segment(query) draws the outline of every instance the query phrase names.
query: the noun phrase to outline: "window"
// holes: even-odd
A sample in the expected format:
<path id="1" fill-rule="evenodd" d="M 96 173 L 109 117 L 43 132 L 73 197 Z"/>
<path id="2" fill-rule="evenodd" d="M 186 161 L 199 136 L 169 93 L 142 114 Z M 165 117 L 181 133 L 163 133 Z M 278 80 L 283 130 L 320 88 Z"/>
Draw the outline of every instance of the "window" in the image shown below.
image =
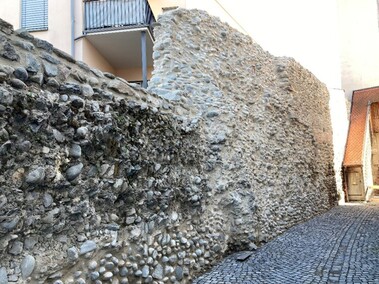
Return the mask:
<path id="1" fill-rule="evenodd" d="M 29 31 L 43 31 L 48 29 L 48 0 L 21 0 L 22 7 L 21 20 L 21 27 Z"/>

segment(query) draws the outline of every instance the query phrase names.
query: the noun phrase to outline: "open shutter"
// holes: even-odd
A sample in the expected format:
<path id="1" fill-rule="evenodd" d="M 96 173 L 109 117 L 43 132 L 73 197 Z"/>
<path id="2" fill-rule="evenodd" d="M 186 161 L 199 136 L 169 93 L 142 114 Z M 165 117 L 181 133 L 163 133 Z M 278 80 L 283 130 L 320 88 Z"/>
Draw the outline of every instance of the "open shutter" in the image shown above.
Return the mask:
<path id="1" fill-rule="evenodd" d="M 22 0 L 22 8 L 21 23 L 21 27 L 26 29 L 29 31 L 42 31 L 48 29 L 48 0 Z"/>

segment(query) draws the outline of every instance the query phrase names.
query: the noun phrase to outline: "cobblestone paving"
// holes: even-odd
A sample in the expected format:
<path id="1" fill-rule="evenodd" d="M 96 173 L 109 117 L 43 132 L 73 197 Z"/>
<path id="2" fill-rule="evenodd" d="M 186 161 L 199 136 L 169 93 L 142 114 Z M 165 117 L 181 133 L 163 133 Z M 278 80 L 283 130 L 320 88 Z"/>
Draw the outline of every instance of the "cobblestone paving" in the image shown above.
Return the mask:
<path id="1" fill-rule="evenodd" d="M 372 205 L 356 205 L 340 206 L 293 228 L 257 250 L 246 260 L 242 262 L 235 259 L 243 252 L 234 254 L 225 259 L 211 271 L 201 276 L 193 282 L 197 284 L 222 283 L 236 283 L 240 284 L 255 283 L 373 283 L 379 283 L 379 204 Z"/>

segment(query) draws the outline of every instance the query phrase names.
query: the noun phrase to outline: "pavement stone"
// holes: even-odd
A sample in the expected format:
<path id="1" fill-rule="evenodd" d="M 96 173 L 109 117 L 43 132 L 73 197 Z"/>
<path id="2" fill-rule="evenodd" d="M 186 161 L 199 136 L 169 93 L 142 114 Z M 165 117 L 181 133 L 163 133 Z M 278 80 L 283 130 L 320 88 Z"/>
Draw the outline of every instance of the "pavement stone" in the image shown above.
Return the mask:
<path id="1" fill-rule="evenodd" d="M 258 249 L 248 258 L 244 261 L 237 260 L 247 252 L 239 252 L 229 256 L 207 273 L 194 280 L 193 284 L 260 283 L 274 284 L 297 283 L 379 283 L 379 203 L 339 206 L 306 222 L 293 227 L 278 237 Z"/>

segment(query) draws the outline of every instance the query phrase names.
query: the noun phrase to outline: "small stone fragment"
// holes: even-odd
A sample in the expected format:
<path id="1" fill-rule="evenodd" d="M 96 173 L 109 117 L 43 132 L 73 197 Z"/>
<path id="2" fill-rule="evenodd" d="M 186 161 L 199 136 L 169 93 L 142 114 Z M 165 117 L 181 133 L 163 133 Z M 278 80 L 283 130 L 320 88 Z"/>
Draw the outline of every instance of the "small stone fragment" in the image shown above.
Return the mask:
<path id="1" fill-rule="evenodd" d="M 1 227 L 8 231 L 10 231 L 14 229 L 17 225 L 20 219 L 21 218 L 17 216 L 11 219 L 11 220 L 7 222 L 3 222 L 1 223 Z"/>
<path id="2" fill-rule="evenodd" d="M 115 77 L 115 75 L 111 73 L 107 72 L 103 72 L 103 73 L 106 77 L 110 79 L 114 79 Z"/>
<path id="3" fill-rule="evenodd" d="M 25 28 L 22 28 L 15 30 L 15 34 L 20 37 L 26 39 L 30 41 L 34 39 L 34 36 L 29 33 Z"/>
<path id="4" fill-rule="evenodd" d="M 26 66 L 27 64 L 26 70 L 32 74 L 35 74 L 39 72 L 41 65 L 33 55 L 28 53 L 26 57 Z"/>
<path id="5" fill-rule="evenodd" d="M 78 251 L 76 247 L 70 247 L 67 251 L 67 256 L 70 261 L 72 261 L 72 262 L 77 260 L 79 256 Z"/>
<path id="6" fill-rule="evenodd" d="M 108 270 L 112 270 L 116 267 L 115 266 L 113 262 L 106 262 L 104 265 L 104 267 Z"/>
<path id="7" fill-rule="evenodd" d="M 86 241 L 81 245 L 80 250 L 80 255 L 82 255 L 92 251 L 96 249 L 96 247 L 97 247 L 95 242 L 91 240 L 88 240 Z"/>
<path id="8" fill-rule="evenodd" d="M 217 252 L 221 251 L 221 246 L 219 244 L 215 244 L 212 248 L 212 251 Z"/>
<path id="9" fill-rule="evenodd" d="M 59 88 L 59 90 L 62 94 L 66 94 L 79 95 L 81 93 L 81 89 L 80 85 L 73 83 L 64 83 L 66 84 L 62 84 Z"/>
<path id="10" fill-rule="evenodd" d="M 24 82 L 28 79 L 28 73 L 26 69 L 22 67 L 17 67 L 14 72 L 15 77 L 18 79 L 19 79 Z"/>
<path id="11" fill-rule="evenodd" d="M 177 266 L 175 269 L 175 276 L 177 281 L 181 281 L 183 278 L 183 268 L 181 266 Z"/>
<path id="12" fill-rule="evenodd" d="M 8 79 L 8 75 L 5 73 L 4 72 L 0 72 L 0 83 L 6 81 Z"/>
<path id="13" fill-rule="evenodd" d="M 126 277 L 128 274 L 128 269 L 126 267 L 122 267 L 119 272 L 120 276 L 122 277 Z"/>
<path id="14" fill-rule="evenodd" d="M 11 105 L 13 101 L 13 95 L 9 91 L 2 87 L 0 87 L 0 104 L 7 105 Z"/>
<path id="15" fill-rule="evenodd" d="M 27 140 L 25 141 L 24 141 L 17 145 L 17 147 L 20 151 L 24 152 L 28 152 L 30 150 L 31 146 L 31 142 Z"/>
<path id="16" fill-rule="evenodd" d="M 77 144 L 73 144 L 70 149 L 69 151 L 69 155 L 74 158 L 80 158 L 81 156 L 81 146 Z"/>
<path id="17" fill-rule="evenodd" d="M 60 142 L 64 142 L 65 140 L 65 136 L 59 131 L 55 129 L 53 129 L 53 135 L 56 141 Z"/>
<path id="18" fill-rule="evenodd" d="M 113 273 L 109 271 L 108 271 L 104 273 L 103 278 L 105 280 L 109 280 L 113 277 Z"/>
<path id="19" fill-rule="evenodd" d="M 23 243 L 19 241 L 14 241 L 9 251 L 10 254 L 14 255 L 18 255 L 22 253 L 23 249 Z"/>
<path id="20" fill-rule="evenodd" d="M 145 265 L 142 269 L 142 276 L 143 278 L 147 278 L 149 275 L 149 266 Z"/>
<path id="21" fill-rule="evenodd" d="M 171 213 L 171 219 L 174 223 L 175 222 L 178 220 L 178 213 L 174 211 L 174 212 Z"/>
<path id="22" fill-rule="evenodd" d="M 163 269 L 162 265 L 158 264 L 155 268 L 153 273 L 152 276 L 155 279 L 162 280 L 164 275 L 163 274 Z"/>
<path id="23" fill-rule="evenodd" d="M 73 180 L 80 175 L 81 172 L 83 168 L 83 164 L 81 163 L 78 164 L 73 166 L 69 168 L 66 172 L 66 177 L 68 181 L 72 181 Z"/>
<path id="24" fill-rule="evenodd" d="M 50 207 L 53 202 L 53 198 L 52 198 L 51 194 L 47 193 L 45 193 L 43 197 L 43 201 L 44 207 L 48 208 L 49 207 Z"/>
<path id="25" fill-rule="evenodd" d="M 81 138 L 85 138 L 89 131 L 87 127 L 79 127 L 76 132 L 79 137 Z"/>
<path id="26" fill-rule="evenodd" d="M 28 250 L 32 250 L 34 247 L 38 242 L 38 237 L 34 236 L 28 236 L 30 237 L 26 237 L 24 243 L 24 249 Z"/>
<path id="27" fill-rule="evenodd" d="M 76 60 L 70 55 L 63 51 L 56 48 L 53 48 L 54 53 L 58 56 L 72 63 L 76 63 Z"/>
<path id="28" fill-rule="evenodd" d="M 172 273 L 173 271 L 174 273 L 174 268 L 171 266 L 167 265 L 167 267 L 166 265 L 164 271 L 165 275 L 168 275 Z"/>
<path id="29" fill-rule="evenodd" d="M 108 88 L 116 91 L 122 94 L 129 94 L 131 92 L 131 88 L 125 83 L 117 79 L 113 79 L 115 80 L 110 81 L 108 85 Z"/>
<path id="30" fill-rule="evenodd" d="M 0 284 L 8 284 L 8 280 L 7 271 L 5 267 L 0 267 Z"/>
<path id="31" fill-rule="evenodd" d="M 87 84 L 83 84 L 85 85 L 82 85 L 82 95 L 86 97 L 92 97 L 94 93 L 94 92 L 91 86 Z"/>
<path id="32" fill-rule="evenodd" d="M 33 38 L 33 43 L 34 43 L 36 47 L 43 49 L 50 53 L 53 51 L 53 45 L 50 43 L 44 40 L 37 38 Z"/>
<path id="33" fill-rule="evenodd" d="M 90 272 L 89 276 L 92 281 L 93 281 L 97 280 L 100 276 L 99 272 L 95 271 L 91 271 L 93 272 Z"/>
<path id="34" fill-rule="evenodd" d="M 42 86 L 43 82 L 43 76 L 40 72 L 39 74 L 33 75 L 30 77 L 30 81 L 36 83 L 40 86 Z"/>
<path id="35" fill-rule="evenodd" d="M 56 77 L 58 74 L 58 70 L 57 66 L 52 64 L 48 62 L 43 61 L 44 73 L 47 77 Z"/>
<path id="36" fill-rule="evenodd" d="M 81 61 L 77 61 L 76 64 L 80 67 L 86 71 L 90 71 L 90 67 L 85 62 Z"/>
<path id="37" fill-rule="evenodd" d="M 13 43 L 17 46 L 18 46 L 29 52 L 33 51 L 35 47 L 34 46 L 32 43 L 24 41 L 20 41 L 16 40 Z"/>
<path id="38" fill-rule="evenodd" d="M 0 30 L 5 33 L 5 34 L 10 35 L 13 33 L 13 25 L 12 25 L 9 23 L 1 19 L 0 20 Z"/>
<path id="39" fill-rule="evenodd" d="M 95 260 L 91 260 L 88 264 L 88 269 L 91 270 L 95 270 L 98 264 L 97 263 Z"/>
<path id="40" fill-rule="evenodd" d="M 21 274 L 23 279 L 25 279 L 29 277 L 32 273 L 35 267 L 35 264 L 36 262 L 34 257 L 30 255 L 27 255 L 22 261 L 20 268 L 21 268 Z"/>
<path id="41" fill-rule="evenodd" d="M 92 68 L 90 69 L 93 74 L 100 78 L 104 78 L 103 72 L 95 68 Z"/>
<path id="42" fill-rule="evenodd" d="M 3 50 L 0 55 L 3 57 L 12 61 L 19 61 L 20 57 L 18 53 L 16 51 L 13 45 L 8 42 L 5 42 L 3 46 Z"/>
<path id="43" fill-rule="evenodd" d="M 59 87 L 59 83 L 57 79 L 50 77 L 52 78 L 47 78 L 46 83 L 46 85 L 52 88 L 57 89 Z"/>
<path id="44" fill-rule="evenodd" d="M 71 95 L 73 96 L 70 96 L 71 105 L 75 108 L 79 109 L 80 108 L 84 107 L 85 103 L 85 101 L 81 98 L 77 96 Z"/>
<path id="45" fill-rule="evenodd" d="M 244 253 L 240 253 L 236 258 L 237 261 L 244 261 L 248 259 L 252 254 L 251 252 L 242 252 Z"/>
<path id="46" fill-rule="evenodd" d="M 27 86 L 24 82 L 19 79 L 14 78 L 13 77 L 10 81 L 11 86 L 17 89 L 25 89 Z"/>
<path id="47" fill-rule="evenodd" d="M 41 57 L 42 58 L 53 64 L 60 64 L 60 61 L 51 55 L 45 52 L 42 52 Z"/>
<path id="48" fill-rule="evenodd" d="M 37 167 L 37 168 L 33 170 L 28 173 L 25 179 L 25 182 L 29 184 L 39 184 L 43 182 L 45 177 L 45 169 L 42 167 Z"/>

